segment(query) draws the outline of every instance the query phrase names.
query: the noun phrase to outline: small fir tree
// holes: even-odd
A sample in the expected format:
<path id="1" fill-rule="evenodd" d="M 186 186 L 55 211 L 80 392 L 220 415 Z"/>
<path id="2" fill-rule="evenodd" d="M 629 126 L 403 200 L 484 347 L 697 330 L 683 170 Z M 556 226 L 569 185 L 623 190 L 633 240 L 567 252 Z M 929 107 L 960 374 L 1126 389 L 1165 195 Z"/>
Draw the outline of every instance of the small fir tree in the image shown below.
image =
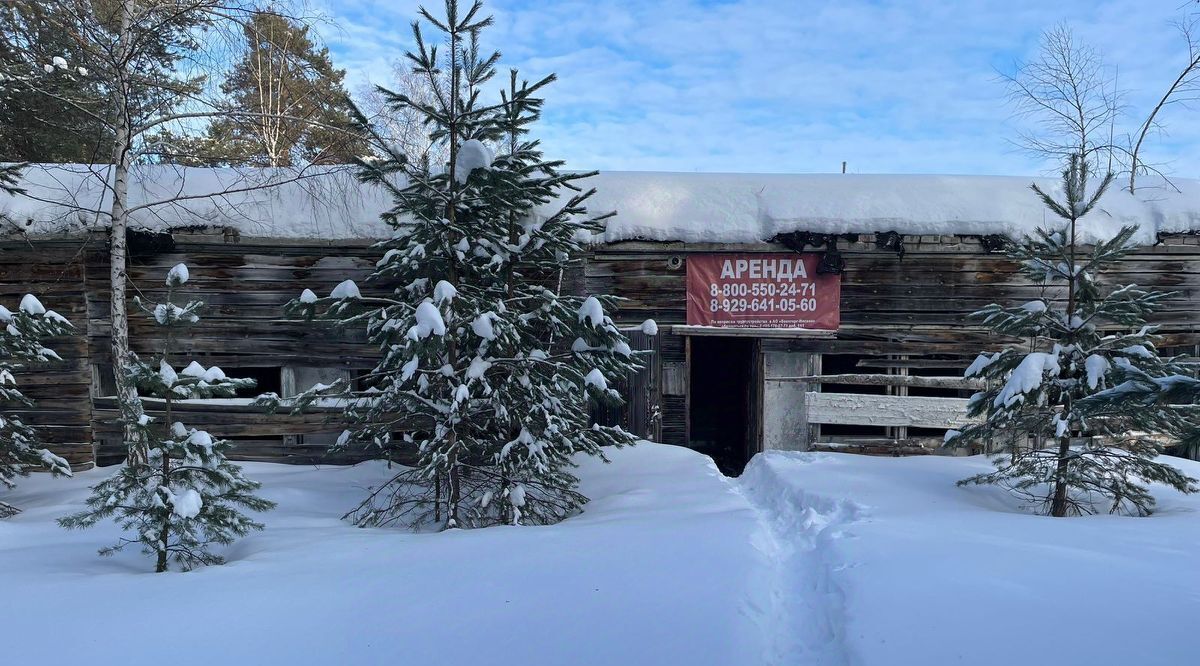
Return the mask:
<path id="1" fill-rule="evenodd" d="M 171 355 L 177 334 L 197 324 L 204 302 L 193 300 L 177 306 L 172 299 L 176 290 L 189 280 L 188 268 L 181 263 L 170 270 L 166 279 L 167 295 L 165 302 L 148 305 L 137 299 L 135 303 L 165 331 L 165 342 L 159 358 L 151 363 L 136 359 L 128 379 L 147 395 L 163 399 L 164 415 L 161 424 L 147 414 L 137 424 L 151 444 L 148 465 L 125 465 L 118 472 L 94 487 L 85 511 L 59 520 L 64 528 L 85 528 L 111 516 L 131 535 L 99 553 L 108 556 L 130 544 L 139 543 L 146 554 L 156 556 L 156 572 L 166 572 L 172 559 L 185 570 L 201 565 L 220 564 L 224 559 L 210 550 L 213 544 L 225 545 L 263 526 L 238 511 L 242 509 L 259 512 L 270 510 L 275 504 L 253 495 L 260 485 L 243 477 L 241 468 L 224 458 L 231 444 L 172 419 L 172 407 L 175 400 L 194 398 L 232 397 L 238 389 L 253 387 L 253 380 L 228 378 L 218 366 L 206 368 L 194 361 L 176 372 Z"/>
<path id="2" fill-rule="evenodd" d="M 21 170 L 25 165 L 20 164 L 14 165 L 0 165 L 0 191 L 10 195 L 14 196 L 24 193 L 24 189 L 20 186 Z"/>
<path id="3" fill-rule="evenodd" d="M 0 305 L 0 324 L 6 328 L 0 335 L 0 403 L 7 408 L 28 408 L 33 405 L 17 386 L 15 374 L 25 367 L 61 360 L 56 353 L 42 345 L 44 338 L 68 335 L 74 330 L 67 320 L 51 310 L 46 310 L 33 295 L 25 295 L 16 314 Z M 23 422 L 19 416 L 10 413 L 0 416 L 0 486 L 12 489 L 16 477 L 27 475 L 31 469 L 42 467 L 53 474 L 70 476 L 71 470 L 68 462 L 42 446 L 36 430 Z M 0 501 L 0 518 L 12 516 L 19 511 L 16 507 Z"/>
<path id="4" fill-rule="evenodd" d="M 1194 479 L 1155 459 L 1163 445 L 1182 437 L 1193 415 L 1165 404 L 1149 410 L 1131 395 L 1108 389 L 1136 378 L 1151 382 L 1184 373 L 1179 360 L 1159 357 L 1154 330 L 1145 320 L 1171 294 L 1144 290 L 1132 285 L 1107 288 L 1098 281 L 1099 273 L 1133 251 L 1135 227 L 1124 227 L 1113 239 L 1098 243 L 1085 255 L 1076 241 L 1082 219 L 1096 208 L 1114 178 L 1109 174 L 1090 192 L 1087 162 L 1075 157 L 1063 174 L 1063 201 L 1033 185 L 1046 207 L 1064 223 L 1060 228 L 1041 229 L 1018 244 L 1009 242 L 1007 252 L 1025 276 L 1054 290 L 1057 298 L 1044 298 L 1013 307 L 991 305 L 974 314 L 999 335 L 1028 338 L 1028 349 L 1011 348 L 978 357 L 965 374 L 986 380 L 989 388 L 972 396 L 968 412 L 985 420 L 947 437 L 952 446 L 1001 439 L 1016 439 L 1011 451 L 994 459 L 998 469 L 959 482 L 1001 484 L 1039 505 L 1049 514 L 1057 517 L 1104 511 L 1148 515 L 1155 502 L 1146 485 L 1157 481 L 1186 493 L 1197 490 Z"/>
<path id="5" fill-rule="evenodd" d="M 307 290 L 292 309 L 344 326 L 363 326 L 384 355 L 356 393 L 346 384 L 307 392 L 295 403 L 301 408 L 320 395 L 338 394 L 350 399 L 348 414 L 355 424 L 338 442 L 378 446 L 390 456 L 416 462 L 373 493 L 348 517 L 361 525 L 408 524 L 450 527 L 553 523 L 576 511 L 587 499 L 578 492 L 572 458 L 578 454 L 604 457 L 603 447 L 633 444 L 635 437 L 620 428 L 590 423 L 589 403 L 621 401 L 610 385 L 640 366 L 638 359 L 605 310 L 616 305 L 614 298 L 564 296 L 559 289 L 562 272 L 580 257 L 584 237 L 603 232 L 605 216 L 588 216 L 583 203 L 594 193 L 578 184 L 591 174 L 560 172 L 561 162 L 546 160 L 526 132 L 541 110 L 540 90 L 554 79 L 520 83 L 514 71 L 497 105 L 480 103 L 479 89 L 492 78 L 498 54 L 480 55 L 478 37 L 492 20 L 481 16 L 478 1 L 463 13 L 455 0 L 447 0 L 443 19 L 422 10 L 421 16 L 445 36 L 446 50 L 427 45 L 418 23 L 413 26 L 417 50 L 407 55 L 415 73 L 429 81 L 432 103 L 380 89 L 391 105 L 420 113 L 434 143 L 445 143 L 450 160 L 445 171 L 414 163 L 382 141 L 383 158 L 363 164 L 363 180 L 391 190 L 396 206 L 383 217 L 397 229 L 393 238 L 379 245 L 384 252 L 371 281 L 396 286 L 388 297 L 363 296 L 353 282 L 342 283 L 325 299 Z M 563 202 L 544 215 L 534 215 L 534 207 Z"/>
<path id="6" fill-rule="evenodd" d="M 1116 408 L 1136 409 L 1136 416 L 1152 419 L 1165 408 L 1184 412 L 1191 417 L 1173 453 L 1194 459 L 1200 460 L 1200 381 L 1196 369 L 1200 362 L 1196 359 L 1175 359 L 1187 363 L 1188 373 L 1159 376 L 1139 372 L 1134 368 L 1123 369 L 1120 383 L 1084 399 L 1087 407 L 1094 411 Z"/>

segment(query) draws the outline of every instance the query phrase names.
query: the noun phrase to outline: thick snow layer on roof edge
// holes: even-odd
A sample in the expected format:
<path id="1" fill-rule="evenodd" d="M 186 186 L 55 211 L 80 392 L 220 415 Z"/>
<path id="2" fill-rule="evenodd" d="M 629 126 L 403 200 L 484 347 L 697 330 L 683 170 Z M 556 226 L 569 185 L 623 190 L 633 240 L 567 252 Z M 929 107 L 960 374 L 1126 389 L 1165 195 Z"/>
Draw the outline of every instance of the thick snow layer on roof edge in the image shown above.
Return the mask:
<path id="1" fill-rule="evenodd" d="M 785 232 L 868 233 L 893 230 L 904 234 L 1004 234 L 1017 237 L 1045 225 L 1061 226 L 1029 186 L 1035 182 L 1048 192 L 1061 196 L 1061 181 L 1054 178 L 982 176 L 809 174 L 801 175 L 608 172 L 588 181 L 598 192 L 587 202 L 591 213 L 617 211 L 601 240 L 608 242 L 636 239 L 695 242 L 744 243 L 763 241 Z M 1157 232 L 1200 231 L 1200 180 L 1173 180 L 1180 193 L 1160 180 L 1143 178 L 1135 198 L 1115 182 L 1095 210 L 1083 219 L 1080 228 L 1083 242 L 1109 238 L 1125 224 L 1138 224 L 1142 242 L 1152 242 Z"/>
<path id="2" fill-rule="evenodd" d="M 385 238 L 392 232 L 379 216 L 391 207 L 391 198 L 380 188 L 363 186 L 349 167 L 250 169 L 181 167 L 170 165 L 135 166 L 130 173 L 129 204 L 132 226 L 159 229 L 202 225 L 236 228 L 247 236 L 308 239 Z M 0 215 L 30 235 L 67 232 L 108 226 L 113 175 L 109 166 L 108 165 L 32 165 L 23 170 L 20 185 L 28 194 L 13 196 L 0 193 Z"/>
<path id="3" fill-rule="evenodd" d="M 664 241 L 747 243 L 765 241 L 783 232 L 864 233 L 892 230 L 908 234 L 1025 234 L 1042 225 L 1059 225 L 1029 186 L 1036 182 L 1047 191 L 1061 196 L 1059 179 L 997 176 L 808 174 L 800 175 L 633 172 L 603 172 L 583 183 L 598 190 L 587 204 L 592 213 L 617 212 L 598 242 L 640 239 Z M 380 188 L 360 185 L 350 168 L 290 169 L 212 169 L 157 165 L 134 167 L 129 191 L 134 225 L 154 229 L 201 225 L 234 227 L 247 236 L 313 239 L 386 238 L 393 232 L 378 217 L 391 206 L 391 198 Z M 21 182 L 29 196 L 0 195 L 0 214 L 27 234 L 45 234 L 106 226 L 111 175 L 107 166 L 65 165 L 33 165 L 26 169 Z M 1156 233 L 1200 231 L 1200 180 L 1175 180 L 1172 187 L 1158 179 L 1142 178 L 1136 197 L 1114 184 L 1097 209 L 1083 219 L 1080 229 L 1083 242 L 1111 237 L 1122 225 L 1140 225 L 1140 241 L 1153 242 Z M 562 202 L 549 202 L 536 212 L 552 214 Z"/>

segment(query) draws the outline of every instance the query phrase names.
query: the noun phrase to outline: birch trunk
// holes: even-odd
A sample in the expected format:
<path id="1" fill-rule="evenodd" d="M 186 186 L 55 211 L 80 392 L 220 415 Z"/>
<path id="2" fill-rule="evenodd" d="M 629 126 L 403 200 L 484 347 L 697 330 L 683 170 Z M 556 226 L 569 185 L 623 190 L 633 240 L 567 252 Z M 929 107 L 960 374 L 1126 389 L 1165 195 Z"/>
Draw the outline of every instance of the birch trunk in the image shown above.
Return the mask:
<path id="1" fill-rule="evenodd" d="M 113 369 L 119 407 L 121 411 L 128 465 L 147 464 L 148 451 L 137 423 L 144 413 L 136 388 L 127 377 L 131 356 L 129 337 L 127 299 L 127 225 L 128 177 L 131 160 L 133 125 L 130 103 L 130 87 L 126 72 L 131 36 L 132 8 L 128 1 L 122 2 L 120 28 L 117 51 L 117 70 L 116 121 L 113 162 L 114 175 L 111 214 L 110 249 L 110 310 Z"/>

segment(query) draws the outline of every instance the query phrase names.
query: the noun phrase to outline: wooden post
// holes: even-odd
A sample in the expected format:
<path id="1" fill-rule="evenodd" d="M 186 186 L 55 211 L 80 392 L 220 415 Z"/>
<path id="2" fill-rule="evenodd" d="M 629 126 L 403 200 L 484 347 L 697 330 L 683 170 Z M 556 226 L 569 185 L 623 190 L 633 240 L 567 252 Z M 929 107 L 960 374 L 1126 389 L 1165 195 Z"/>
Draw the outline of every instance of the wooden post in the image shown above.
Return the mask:
<path id="1" fill-rule="evenodd" d="M 764 355 L 761 339 L 754 339 L 751 344 L 751 355 L 750 385 L 747 397 L 747 410 L 746 457 L 747 461 L 755 455 L 764 450 L 764 417 L 765 407 L 764 400 L 766 372 Z"/>
<path id="2" fill-rule="evenodd" d="M 889 374 L 905 381 L 896 385 L 888 387 L 887 391 L 891 394 L 904 397 L 908 397 L 909 382 L 909 367 L 895 367 L 888 370 Z M 900 441 L 908 438 L 908 426 L 899 426 L 892 429 L 893 439 Z M 907 355 L 890 356 L 894 360 L 908 360 Z"/>

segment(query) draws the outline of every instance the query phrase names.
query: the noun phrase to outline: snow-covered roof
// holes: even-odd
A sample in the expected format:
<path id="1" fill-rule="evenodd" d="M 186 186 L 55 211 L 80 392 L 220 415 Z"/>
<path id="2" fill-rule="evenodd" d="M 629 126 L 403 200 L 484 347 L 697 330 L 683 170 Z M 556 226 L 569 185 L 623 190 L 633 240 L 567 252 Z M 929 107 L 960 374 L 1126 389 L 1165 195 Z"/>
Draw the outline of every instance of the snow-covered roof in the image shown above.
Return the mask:
<path id="1" fill-rule="evenodd" d="M 1029 186 L 1035 181 L 1049 192 L 1061 191 L 1058 178 L 984 176 L 813 174 L 793 175 L 636 172 L 605 172 L 585 182 L 598 191 L 588 204 L 593 213 L 616 211 L 600 241 L 646 240 L 731 243 L 756 243 L 784 232 L 863 233 L 892 230 L 907 234 L 1021 234 L 1054 220 Z M 134 224 L 155 229 L 201 225 L 234 227 L 247 236 L 312 239 L 383 238 L 391 233 L 378 216 L 392 204 L 383 190 L 360 185 L 348 168 L 301 171 L 286 169 L 210 169 L 156 165 L 135 167 L 129 188 Z M 0 195 L 0 213 L 28 234 L 56 233 L 106 225 L 104 217 L 87 211 L 107 210 L 110 177 L 106 168 L 77 165 L 34 165 L 25 170 L 23 184 L 30 196 Z M 1135 197 L 1115 184 L 1080 227 L 1084 241 L 1109 237 L 1124 224 L 1139 224 L 1142 240 L 1152 241 L 1156 233 L 1200 231 L 1200 180 L 1178 179 L 1170 186 L 1160 180 L 1142 178 Z M 167 204 L 141 208 L 148 203 L 175 199 Z M 555 210 L 552 202 L 538 211 L 544 214 Z"/>
<path id="2" fill-rule="evenodd" d="M 791 175 L 615 172 L 601 174 L 590 182 L 599 191 L 589 202 L 591 212 L 617 210 L 618 216 L 609 221 L 605 242 L 636 239 L 729 243 L 746 243 L 769 239 L 783 232 L 862 233 L 891 230 L 913 235 L 996 234 L 1019 236 L 1055 219 L 1029 186 L 1036 181 L 1046 192 L 1061 193 L 1061 180 L 1054 178 L 984 176 L 816 174 Z M 1135 198 L 1114 182 L 1097 209 L 1082 219 L 1083 240 L 1109 238 L 1125 224 L 1139 224 L 1143 240 L 1152 241 L 1156 232 L 1200 231 L 1200 180 L 1173 180 L 1180 193 L 1160 180 L 1142 178 Z"/>
<path id="3" fill-rule="evenodd" d="M 232 227 L 251 237 L 322 239 L 383 238 L 392 235 L 388 226 L 380 220 L 380 214 L 391 207 L 391 198 L 379 188 L 363 187 L 349 167 L 250 169 L 181 167 L 170 165 L 135 166 L 130 173 L 129 202 L 131 225 L 155 230 L 199 226 Z M 112 169 L 104 165 L 32 165 L 23 170 L 20 185 L 28 194 L 15 196 L 0 194 L 0 214 L 24 233 L 32 235 L 68 232 L 107 226 L 111 199 Z"/>

